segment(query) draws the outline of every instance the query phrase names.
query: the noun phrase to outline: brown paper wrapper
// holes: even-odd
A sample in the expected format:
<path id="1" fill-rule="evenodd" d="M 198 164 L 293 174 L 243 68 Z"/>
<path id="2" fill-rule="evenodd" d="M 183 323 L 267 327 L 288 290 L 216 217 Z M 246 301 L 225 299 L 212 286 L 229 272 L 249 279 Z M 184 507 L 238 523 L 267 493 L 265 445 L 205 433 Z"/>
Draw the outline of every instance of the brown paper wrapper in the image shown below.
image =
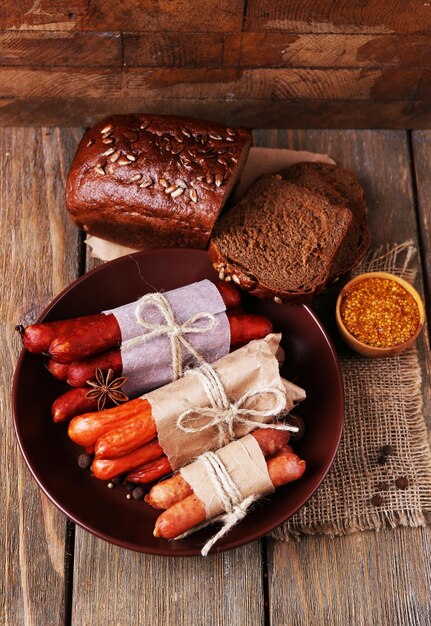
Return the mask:
<path id="1" fill-rule="evenodd" d="M 255 438 L 250 435 L 245 436 L 214 452 L 218 456 L 241 495 L 241 501 L 250 496 L 262 497 L 273 492 L 274 488 L 267 469 L 265 458 Z M 206 465 L 199 457 L 196 461 L 181 469 L 180 473 L 191 487 L 194 493 L 204 505 L 207 521 L 225 512 L 218 490 Z"/>
<path id="2" fill-rule="evenodd" d="M 150 402 L 154 419 L 156 423 L 159 441 L 174 470 L 181 467 L 207 450 L 213 450 L 220 447 L 220 435 L 217 427 L 211 427 L 199 432 L 183 432 L 177 426 L 178 416 L 191 409 L 207 408 L 211 406 L 206 393 L 199 379 L 193 375 L 186 376 L 144 396 Z M 231 403 L 239 400 L 245 393 L 261 391 L 272 387 L 285 393 L 284 385 L 280 376 L 278 362 L 275 356 L 281 338 L 281 334 L 271 334 L 264 339 L 254 341 L 222 358 L 212 365 L 220 378 Z M 277 403 L 271 393 L 262 393 L 247 401 L 247 407 L 261 411 L 269 410 Z M 305 397 L 304 390 L 291 386 L 283 412 L 287 411 L 295 404 Z M 240 438 L 253 430 L 255 426 L 237 424 L 234 428 L 235 437 Z M 193 420 L 193 427 L 198 428 L 208 423 L 208 418 L 198 418 Z M 253 417 L 253 421 L 266 422 L 273 421 L 273 416 L 263 418 Z"/>

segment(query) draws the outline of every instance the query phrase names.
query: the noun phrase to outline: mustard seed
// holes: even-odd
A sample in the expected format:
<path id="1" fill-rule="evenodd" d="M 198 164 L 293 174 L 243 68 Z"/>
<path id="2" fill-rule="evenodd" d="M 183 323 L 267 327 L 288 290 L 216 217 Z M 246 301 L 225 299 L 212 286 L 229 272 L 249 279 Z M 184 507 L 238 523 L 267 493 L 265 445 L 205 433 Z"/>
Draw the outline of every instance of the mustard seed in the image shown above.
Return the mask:
<path id="1" fill-rule="evenodd" d="M 412 295 L 401 285 L 393 280 L 382 278 L 372 277 L 358 282 L 349 289 L 342 299 L 340 313 L 347 330 L 359 341 L 369 346 L 386 348 L 404 343 L 410 339 L 417 329 L 420 319 L 418 306 Z"/>

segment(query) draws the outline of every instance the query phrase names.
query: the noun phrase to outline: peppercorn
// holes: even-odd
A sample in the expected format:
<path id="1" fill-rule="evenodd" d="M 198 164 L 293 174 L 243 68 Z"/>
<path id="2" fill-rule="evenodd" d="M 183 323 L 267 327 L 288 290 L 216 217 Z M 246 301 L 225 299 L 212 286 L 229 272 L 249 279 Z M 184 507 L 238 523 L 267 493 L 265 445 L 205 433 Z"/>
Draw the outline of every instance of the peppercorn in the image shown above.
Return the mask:
<path id="1" fill-rule="evenodd" d="M 137 487 L 133 489 L 132 494 L 133 498 L 136 500 L 140 500 L 144 498 L 144 490 L 141 488 L 143 487 Z"/>
<path id="2" fill-rule="evenodd" d="M 379 466 L 380 465 L 385 465 L 388 461 L 388 457 L 384 455 L 380 455 L 378 459 Z"/>
<path id="3" fill-rule="evenodd" d="M 348 331 L 359 341 L 369 346 L 386 348 L 405 343 L 415 333 L 420 321 L 419 308 L 413 296 L 401 285 L 393 280 L 382 278 L 373 277 L 362 280 L 355 284 L 347 291 L 342 300 L 340 309 L 341 317 Z"/>
<path id="4" fill-rule="evenodd" d="M 89 469 L 92 464 L 92 456 L 87 453 L 83 453 L 79 455 L 78 460 L 78 464 L 80 468 L 85 469 Z"/>
<path id="5" fill-rule="evenodd" d="M 382 496 L 378 494 L 375 494 L 371 499 L 370 501 L 371 503 L 372 504 L 377 507 L 377 506 L 381 506 L 383 504 L 384 500 Z"/>
<path id="6" fill-rule="evenodd" d="M 395 484 L 398 489 L 403 490 L 407 489 L 409 485 L 409 481 L 408 481 L 407 477 L 400 477 L 395 480 Z"/>
<path id="7" fill-rule="evenodd" d="M 135 486 L 134 484 L 129 482 L 125 482 L 124 485 L 127 491 L 130 492 L 135 488 Z"/>
<path id="8" fill-rule="evenodd" d="M 395 450 L 393 446 L 391 445 L 386 445 L 382 447 L 381 451 L 382 455 L 386 456 L 390 456 L 394 454 L 395 452 Z"/>

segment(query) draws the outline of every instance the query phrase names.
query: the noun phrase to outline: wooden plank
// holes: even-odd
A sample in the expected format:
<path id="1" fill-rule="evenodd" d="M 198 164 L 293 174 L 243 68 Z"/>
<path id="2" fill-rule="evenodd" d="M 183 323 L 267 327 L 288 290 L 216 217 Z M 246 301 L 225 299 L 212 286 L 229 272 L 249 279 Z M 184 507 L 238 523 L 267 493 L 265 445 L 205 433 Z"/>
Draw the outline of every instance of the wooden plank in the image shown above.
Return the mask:
<path id="1" fill-rule="evenodd" d="M 2 360 L 0 394 L 0 456 L 3 466 L 0 493 L 2 504 L 0 511 L 0 549 L 2 568 L 0 591 L 0 623 L 33 626 L 62 624 L 65 617 L 64 569 L 66 526 L 65 519 L 40 491 L 26 467 L 18 450 L 12 424 L 10 391 L 12 375 L 21 343 L 12 330 L 17 323 L 32 323 L 53 297 L 77 276 L 78 233 L 63 209 L 63 188 L 68 167 L 78 141 L 78 134 L 72 130 L 43 129 L 1 129 L 0 134 L 0 167 L 2 174 L 0 182 L 0 223 L 4 252 L 1 257 L 1 316 L 5 329 L 0 338 Z"/>
<path id="2" fill-rule="evenodd" d="M 0 64 L 6 66 L 62 66 L 75 67 L 122 66 L 121 33 L 40 32 L 13 32 L 8 31 L 0 33 Z"/>
<path id="3" fill-rule="evenodd" d="M 366 0 L 362 2 L 344 2 L 332 3 L 325 0 L 304 0 L 300 3 L 293 0 L 286 0 L 282 2 L 274 2 L 270 0 L 250 0 L 247 4 L 246 26 L 245 30 L 249 31 L 302 32 L 341 33 L 429 33 L 431 29 L 431 8 L 429 4 L 420 0 L 394 0 L 390 2 L 381 2 L 381 0 Z"/>
<path id="4" fill-rule="evenodd" d="M 166 626 L 188 626 L 195 624 L 210 626 L 225 626 L 248 624 L 255 626 L 264 626 L 262 572 L 259 541 L 242 548 L 206 558 L 169 558 L 146 556 L 112 546 L 77 528 L 75 546 L 74 590 L 72 625 L 90 624 L 94 626 L 137 624 L 148 626 L 159 624 Z"/>
<path id="5" fill-rule="evenodd" d="M 431 132 L 427 131 L 414 131 L 412 134 L 412 140 L 414 163 L 415 179 L 417 191 L 418 207 L 418 221 L 421 245 L 423 253 L 422 257 L 424 265 L 424 276 L 428 305 L 431 305 L 431 301 L 430 297 L 431 291 L 431 213 L 430 209 L 431 205 Z"/>
<path id="6" fill-rule="evenodd" d="M 368 626 L 375 624 L 397 626 L 428 626 L 431 612 L 430 591 L 431 571 L 429 557 L 431 546 L 431 532 L 429 528 L 407 529 L 401 528 L 393 531 L 368 532 L 332 539 L 317 536 L 286 544 L 279 542 L 272 543 L 269 556 L 270 586 L 270 623 L 274 625 L 307 626 L 314 624 Z"/>
<path id="7" fill-rule="evenodd" d="M 431 64 L 431 50 L 428 36 L 420 34 L 384 35 L 365 34 L 265 33 L 247 33 L 229 34 L 217 33 L 127 32 L 122 34 L 124 65 L 131 67 L 208 67 L 279 68 L 289 67 L 306 68 L 428 68 Z M 0 64 L 4 66 L 93 67 L 122 66 L 121 33 L 104 33 L 56 31 L 0 31 Z"/>
<path id="8" fill-rule="evenodd" d="M 167 114 L 187 115 L 233 125 L 243 125 L 251 127 L 282 128 L 423 128 L 431 127 L 431 102 L 379 101 L 362 100 L 358 101 L 346 100 L 329 101 L 323 100 L 291 101 L 247 100 L 204 99 L 144 98 L 131 96 L 127 98 L 107 98 L 65 98 L 58 97 L 48 98 L 0 98 L 0 126 L 17 125 L 36 125 L 89 126 L 111 113 L 148 112 Z"/>
<path id="9" fill-rule="evenodd" d="M 335 34 L 295 33 L 297 34 L 267 32 L 261 33 L 248 33 L 226 35 L 225 49 L 240 49 L 239 67 L 307 67 L 311 68 L 372 67 L 407 67 L 426 68 L 431 66 L 431 48 L 428 35 L 418 34 L 377 35 L 373 34 Z"/>
<path id="10" fill-rule="evenodd" d="M 36 30 L 45 31 L 49 30 L 108 31 L 135 31 L 206 32 L 239 32 L 242 28 L 244 0 L 196 0 L 192 2 L 181 0 L 172 0 L 161 2 L 154 0 L 143 2 L 139 0 L 118 0 L 114 2 L 107 0 L 72 0 L 68 2 L 53 2 L 49 0 L 19 0 L 3 0 L 0 21 L 0 30 Z"/>
<path id="11" fill-rule="evenodd" d="M 428 68 L 431 64 L 431 49 L 428 36 L 421 34 L 387 35 L 361 34 L 269 33 L 248 32 L 239 34 L 201 33 L 123 33 L 125 64 L 131 67 L 221 67 L 245 67 L 253 68 L 276 67 L 339 68 L 345 67 L 354 68 Z"/>
<path id="12" fill-rule="evenodd" d="M 298 543 L 270 543 L 268 563 L 269 597 L 272 623 L 302 626 L 309 624 L 354 624 L 360 626 L 376 623 L 398 626 L 427 624 L 431 609 L 431 566 L 425 556 L 431 545 L 431 527 L 422 529 L 400 529 L 392 532 L 364 533 L 333 539 L 324 536 L 310 537 Z M 417 243 L 418 239 L 407 139 L 405 133 L 394 131 L 311 131 L 259 131 L 256 135 L 259 145 L 285 146 L 328 153 L 338 162 L 354 171 L 365 188 L 369 210 L 369 221 L 374 245 L 386 242 L 401 242 L 412 237 Z M 418 342 L 425 383 L 429 360 L 429 352 L 426 347 L 427 335 L 422 333 Z M 425 395 L 424 415 L 429 415 L 431 406 Z"/>
<path id="13" fill-rule="evenodd" d="M 421 78 L 418 84 L 415 96 L 418 99 L 426 100 L 431 101 L 431 72 L 429 69 L 422 72 Z"/>
<path id="14" fill-rule="evenodd" d="M 247 99 L 264 100 L 283 100 L 290 99 L 313 100 L 413 100 L 422 74 L 421 70 L 413 69 L 328 69 L 246 69 L 178 68 L 174 71 L 168 68 L 90 69 L 81 68 L 71 69 L 0 67 L 0 97 L 9 97 L 115 98 L 196 98 L 208 100 L 215 99 L 243 100 Z"/>
<path id="15" fill-rule="evenodd" d="M 124 55 L 124 65 L 131 67 L 219 67 L 223 65 L 223 56 L 224 36 L 220 33 L 165 33 L 124 33 L 123 37 Z"/>
<path id="16" fill-rule="evenodd" d="M 431 133 L 427 131 L 413 131 L 412 136 L 412 152 L 415 181 L 417 196 L 417 214 L 421 252 L 421 256 L 424 285 L 425 301 L 429 330 L 431 326 Z M 431 343 L 429 336 L 423 349 L 424 353 L 423 357 L 426 367 L 426 380 L 431 381 Z M 426 410 L 425 414 L 428 419 L 428 425 L 431 430 L 431 385 L 427 384 L 424 393 Z"/>

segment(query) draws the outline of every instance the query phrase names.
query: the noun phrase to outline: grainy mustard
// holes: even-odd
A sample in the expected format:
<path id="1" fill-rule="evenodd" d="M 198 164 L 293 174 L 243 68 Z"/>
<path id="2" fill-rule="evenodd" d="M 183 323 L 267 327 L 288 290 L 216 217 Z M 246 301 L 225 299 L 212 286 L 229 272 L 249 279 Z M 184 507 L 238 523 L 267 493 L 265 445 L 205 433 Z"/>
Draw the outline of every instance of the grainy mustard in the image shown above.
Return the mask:
<path id="1" fill-rule="evenodd" d="M 419 308 L 413 296 L 400 284 L 392 280 L 384 278 L 372 277 L 358 282 L 352 286 L 342 298 L 340 309 L 341 317 L 347 330 L 359 341 L 369 346 L 386 348 L 395 346 L 406 342 L 415 332 L 420 321 Z"/>

